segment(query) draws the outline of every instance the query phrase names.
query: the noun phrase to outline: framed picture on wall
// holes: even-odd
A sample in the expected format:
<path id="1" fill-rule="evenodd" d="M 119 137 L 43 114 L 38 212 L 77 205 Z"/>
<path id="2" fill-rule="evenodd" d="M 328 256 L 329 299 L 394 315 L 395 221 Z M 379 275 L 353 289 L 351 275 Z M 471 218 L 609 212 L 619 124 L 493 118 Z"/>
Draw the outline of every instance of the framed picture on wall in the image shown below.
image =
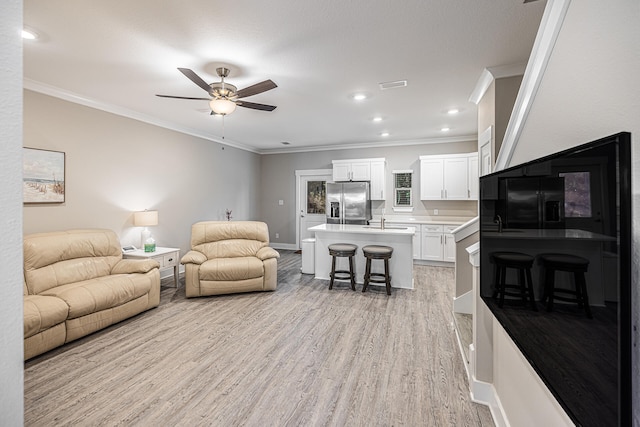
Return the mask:
<path id="1" fill-rule="evenodd" d="M 54 151 L 30 148 L 23 148 L 23 200 L 24 204 L 32 204 L 65 203 L 65 152 Z"/>

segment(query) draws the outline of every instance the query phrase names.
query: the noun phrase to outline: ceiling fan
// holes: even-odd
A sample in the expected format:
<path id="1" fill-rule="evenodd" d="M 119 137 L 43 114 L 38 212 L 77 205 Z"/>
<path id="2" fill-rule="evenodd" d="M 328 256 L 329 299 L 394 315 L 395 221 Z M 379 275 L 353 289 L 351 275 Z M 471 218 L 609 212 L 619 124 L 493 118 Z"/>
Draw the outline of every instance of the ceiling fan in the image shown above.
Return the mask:
<path id="1" fill-rule="evenodd" d="M 230 70 L 224 67 L 220 67 L 215 70 L 222 81 L 208 84 L 191 69 L 183 68 L 178 68 L 184 75 L 197 85 L 203 89 L 209 94 L 209 98 L 187 97 L 164 95 L 157 94 L 158 97 L 195 100 L 208 100 L 211 110 L 211 114 L 226 115 L 234 112 L 237 106 L 266 111 L 273 111 L 276 106 L 250 102 L 241 99 L 267 91 L 278 87 L 272 80 L 266 80 L 243 89 L 238 90 L 236 86 L 226 83 L 224 79 L 229 75 Z"/>

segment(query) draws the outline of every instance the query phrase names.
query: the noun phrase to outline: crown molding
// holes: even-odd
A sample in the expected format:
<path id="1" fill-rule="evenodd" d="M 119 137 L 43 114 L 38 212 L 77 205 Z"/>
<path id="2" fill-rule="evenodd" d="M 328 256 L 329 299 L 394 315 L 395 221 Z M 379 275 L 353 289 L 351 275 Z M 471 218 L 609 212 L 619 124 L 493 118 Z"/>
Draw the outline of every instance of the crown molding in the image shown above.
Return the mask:
<path id="1" fill-rule="evenodd" d="M 369 142 L 346 144 L 339 144 L 293 148 L 260 150 L 260 154 L 282 154 L 325 151 L 336 150 L 359 149 L 364 149 L 386 147 L 393 147 L 432 144 L 454 143 L 461 142 L 477 142 L 477 135 L 463 135 L 461 136 L 417 139 L 407 140 L 385 141 L 384 143 L 378 142 Z"/>
<path id="2" fill-rule="evenodd" d="M 515 63 L 517 64 L 512 64 L 485 68 L 482 72 L 478 80 L 474 89 L 469 97 L 469 101 L 477 105 L 484 95 L 493 81 L 500 78 L 510 77 L 522 75 L 524 74 L 526 67 L 526 63 Z"/>
<path id="3" fill-rule="evenodd" d="M 135 120 L 203 139 L 221 144 L 227 146 L 254 153 L 259 154 L 259 151 L 254 148 L 236 142 L 218 138 L 189 128 L 177 125 L 174 123 L 146 115 L 142 113 L 119 106 L 100 101 L 63 89 L 30 79 L 24 77 L 23 82 L 23 88 L 67 101 Z"/>

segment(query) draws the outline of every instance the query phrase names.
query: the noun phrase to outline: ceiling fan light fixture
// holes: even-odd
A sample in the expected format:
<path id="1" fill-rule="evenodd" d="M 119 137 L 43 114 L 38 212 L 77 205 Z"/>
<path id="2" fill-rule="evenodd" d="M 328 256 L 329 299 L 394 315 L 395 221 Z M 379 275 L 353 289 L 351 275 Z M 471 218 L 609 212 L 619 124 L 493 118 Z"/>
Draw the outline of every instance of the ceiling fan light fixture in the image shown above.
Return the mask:
<path id="1" fill-rule="evenodd" d="M 212 99 L 209 103 L 211 110 L 216 114 L 221 115 L 225 115 L 230 114 L 234 112 L 236 108 L 236 103 L 230 100 L 222 98 L 223 99 Z"/>

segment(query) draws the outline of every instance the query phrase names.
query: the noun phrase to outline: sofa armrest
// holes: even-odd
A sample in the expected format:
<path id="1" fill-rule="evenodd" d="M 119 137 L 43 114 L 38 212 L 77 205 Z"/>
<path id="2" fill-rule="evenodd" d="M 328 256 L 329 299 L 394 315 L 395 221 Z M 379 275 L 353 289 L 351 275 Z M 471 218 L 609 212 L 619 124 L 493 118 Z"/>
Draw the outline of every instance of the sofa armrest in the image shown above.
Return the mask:
<path id="1" fill-rule="evenodd" d="M 111 274 L 127 274 L 140 273 L 144 274 L 160 266 L 158 261 L 150 259 L 123 259 L 116 263 L 112 269 Z"/>
<path id="2" fill-rule="evenodd" d="M 182 264 L 197 264 L 199 265 L 207 261 L 207 257 L 202 253 L 198 251 L 192 250 L 188 252 L 187 252 L 182 258 L 180 262 Z"/>
<path id="3" fill-rule="evenodd" d="M 267 259 L 274 258 L 279 258 L 280 254 L 274 249 L 270 247 L 266 246 L 259 249 L 257 253 L 256 252 L 256 257 L 262 260 L 263 261 Z"/>

